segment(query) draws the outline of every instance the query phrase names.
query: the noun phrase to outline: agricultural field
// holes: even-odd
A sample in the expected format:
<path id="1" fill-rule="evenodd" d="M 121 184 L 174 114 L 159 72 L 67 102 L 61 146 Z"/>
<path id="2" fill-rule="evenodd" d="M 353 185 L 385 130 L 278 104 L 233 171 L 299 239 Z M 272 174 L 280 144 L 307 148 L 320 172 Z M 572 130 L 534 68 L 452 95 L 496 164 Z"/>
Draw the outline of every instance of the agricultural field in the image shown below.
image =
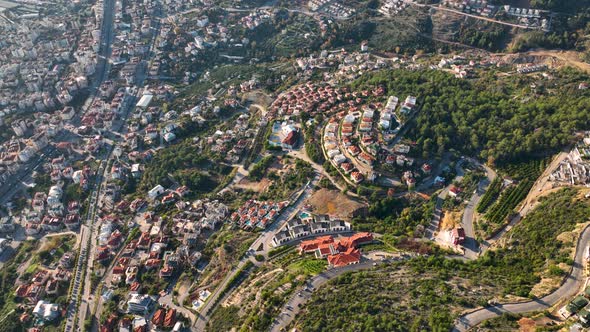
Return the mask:
<path id="1" fill-rule="evenodd" d="M 502 179 L 497 176 L 489 186 L 484 195 L 480 201 L 476 209 L 477 213 L 484 213 L 495 201 L 498 197 L 502 188 Z"/>
<path id="2" fill-rule="evenodd" d="M 294 272 L 303 274 L 308 275 L 315 275 L 320 273 L 325 270 L 326 270 L 327 264 L 325 260 L 320 260 L 309 258 L 294 263 L 288 266 L 288 270 L 289 269 Z"/>
<path id="3" fill-rule="evenodd" d="M 485 213 L 477 225 L 477 230 L 483 238 L 488 238 L 492 236 L 505 225 L 517 206 L 525 199 L 537 179 L 542 173 L 548 163 L 548 159 L 542 159 L 519 164 L 512 164 L 501 170 L 504 173 L 511 176 L 513 183 L 508 185 L 502 190 L 502 185 L 495 181 L 490 186 L 489 195 L 483 197 L 480 205 L 477 207 L 478 213 Z M 495 203 L 491 204 L 494 196 L 497 197 Z"/>

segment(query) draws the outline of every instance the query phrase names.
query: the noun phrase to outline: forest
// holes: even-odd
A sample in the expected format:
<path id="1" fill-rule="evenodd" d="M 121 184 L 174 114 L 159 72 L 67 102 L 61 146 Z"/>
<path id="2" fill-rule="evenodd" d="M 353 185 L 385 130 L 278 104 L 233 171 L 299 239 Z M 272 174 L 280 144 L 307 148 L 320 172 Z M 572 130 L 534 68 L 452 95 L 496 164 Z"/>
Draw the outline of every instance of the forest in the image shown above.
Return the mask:
<path id="1" fill-rule="evenodd" d="M 158 184 L 168 187 L 172 186 L 175 180 L 183 185 L 187 185 L 192 191 L 206 193 L 214 189 L 221 181 L 226 176 L 231 172 L 232 168 L 209 159 L 210 157 L 199 152 L 197 148 L 191 145 L 191 140 L 185 140 L 183 142 L 161 150 L 146 166 L 144 174 L 138 187 L 139 191 L 145 191 L 149 190 Z"/>
<path id="2" fill-rule="evenodd" d="M 555 90 L 542 94 L 534 94 L 526 89 L 533 78 L 516 76 L 498 78 L 493 73 L 472 81 L 458 79 L 443 71 L 423 70 L 412 71 L 394 70 L 366 74 L 351 84 L 354 90 L 381 85 L 386 87 L 389 95 L 395 95 L 402 99 L 409 95 L 417 96 L 420 104 L 420 111 L 410 124 L 412 126 L 407 135 L 416 142 L 416 147 L 425 158 L 440 156 L 445 152 L 454 149 L 468 155 L 475 155 L 491 164 L 511 162 L 517 160 L 536 158 L 546 155 L 572 142 L 576 131 L 590 129 L 590 93 L 574 88 L 574 83 L 560 84 L 566 82 L 569 75 L 586 76 L 572 70 L 565 70 L 554 80 Z"/>
<path id="3" fill-rule="evenodd" d="M 371 231 L 390 236 L 406 236 L 413 238 L 419 225 L 428 226 L 434 212 L 434 200 L 425 200 L 421 198 L 408 198 L 402 197 L 398 198 L 390 197 L 372 201 L 369 207 L 369 215 L 365 218 L 357 218 L 353 219 L 354 228 L 360 231 Z"/>

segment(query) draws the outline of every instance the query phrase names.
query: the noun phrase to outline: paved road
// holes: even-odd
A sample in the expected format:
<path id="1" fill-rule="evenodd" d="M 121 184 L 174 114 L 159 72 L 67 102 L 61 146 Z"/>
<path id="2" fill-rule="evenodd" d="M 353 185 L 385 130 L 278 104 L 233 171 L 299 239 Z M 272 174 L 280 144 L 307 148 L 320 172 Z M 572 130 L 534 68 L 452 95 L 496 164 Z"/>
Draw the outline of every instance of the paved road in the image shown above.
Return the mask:
<path id="1" fill-rule="evenodd" d="M 269 245 L 273 237 L 282 227 L 287 221 L 294 217 L 308 197 L 312 194 L 315 185 L 319 179 L 320 174 L 316 174 L 311 182 L 304 188 L 302 193 L 297 200 L 283 211 L 275 222 L 265 229 L 249 248 L 249 252 L 255 252 L 267 256 L 269 251 L 272 247 Z M 211 294 L 204 305 L 200 309 L 195 323 L 193 329 L 197 331 L 204 331 L 209 317 L 208 313 L 216 303 L 221 292 L 237 272 L 245 265 L 248 260 L 255 262 L 252 258 L 252 255 L 248 255 L 239 261 L 238 265 L 227 275 Z"/>
<path id="2" fill-rule="evenodd" d="M 76 270 L 74 274 L 74 283 L 66 316 L 66 323 L 65 332 L 70 332 L 74 330 L 81 331 L 89 308 L 89 303 L 91 280 L 90 276 L 93 268 L 94 258 L 94 253 L 96 245 L 94 241 L 96 230 L 94 226 L 97 215 L 99 196 L 105 182 L 107 170 L 105 161 L 112 151 L 112 147 L 105 157 L 101 162 L 98 169 L 93 191 L 90 198 L 89 207 L 85 222 L 81 225 L 80 238 L 80 253 Z M 113 36 L 114 12 L 115 0 L 104 0 L 103 7 L 103 21 L 101 25 L 101 43 L 98 56 L 97 70 L 96 78 L 92 84 L 90 100 L 94 99 L 97 93 L 96 89 L 107 79 L 110 71 L 108 58 L 110 57 Z M 93 102 L 87 102 L 88 106 Z M 81 298 L 80 302 L 77 300 Z M 74 316 L 78 313 L 77 317 Z"/>
<path id="3" fill-rule="evenodd" d="M 428 7 L 436 10 L 440 10 L 450 12 L 461 15 L 473 18 L 490 22 L 504 25 L 517 28 L 525 29 L 538 30 L 537 28 L 532 27 L 498 20 L 491 18 L 486 17 L 467 13 L 449 8 L 439 4 L 437 5 L 424 4 L 420 4 L 416 2 L 412 2 L 410 3 L 419 7 Z"/>
<path id="4" fill-rule="evenodd" d="M 368 269 L 379 264 L 383 264 L 397 260 L 410 258 L 414 255 L 403 255 L 398 257 L 389 259 L 384 261 L 377 261 L 364 258 L 362 262 L 358 264 L 350 265 L 338 268 L 333 268 L 319 274 L 308 280 L 302 290 L 294 293 L 290 299 L 283 305 L 282 310 L 278 317 L 273 322 L 271 328 L 271 332 L 275 332 L 284 331 L 285 329 L 300 311 L 300 310 L 311 297 L 314 290 L 317 289 L 328 282 L 328 281 L 348 272 L 353 272 Z"/>
<path id="5" fill-rule="evenodd" d="M 276 332 L 283 331 L 291 322 L 303 306 L 311 297 L 314 289 L 316 289 L 327 283 L 328 281 L 348 272 L 358 271 L 371 268 L 376 262 L 370 260 L 366 260 L 360 263 L 339 268 L 334 268 L 323 272 L 307 281 L 303 290 L 297 292 L 285 303 L 279 316 L 275 319 L 271 328 L 271 332 Z"/>
<path id="6" fill-rule="evenodd" d="M 80 308 L 79 329 L 87 318 L 86 317 L 91 309 L 97 304 L 96 310 L 93 314 L 97 320 L 101 316 L 104 302 L 100 300 L 101 294 L 96 293 L 91 294 L 90 275 L 93 271 L 94 258 L 96 253 L 97 245 L 96 240 L 98 237 L 99 228 L 94 226 L 92 236 L 93 241 L 90 250 L 90 259 L 87 272 L 87 280 L 83 295 L 83 300 Z M 113 148 L 118 142 L 124 139 L 125 127 L 127 120 L 133 109 L 136 101 L 140 98 L 143 92 L 142 88 L 147 78 L 148 66 L 141 66 L 137 72 L 135 78 L 136 86 L 135 94 L 129 101 L 126 106 L 125 112 L 120 121 L 119 126 L 114 128 L 112 132 L 113 136 L 112 146 L 105 160 L 109 160 L 112 156 Z M 153 55 L 154 49 L 161 26 L 159 20 L 155 20 L 154 32 L 150 41 L 150 49 L 147 56 Z M 111 277 L 112 267 L 103 278 L 103 281 Z M 97 203 L 102 201 L 103 194 L 99 189 Z M 157 7 L 155 14 L 157 16 L 161 15 L 161 7 Z M 107 170 L 105 170 L 102 179 L 106 180 L 108 176 Z M 97 324 L 92 324 L 92 331 L 98 330 Z M 109 59 L 110 54 L 110 49 L 107 54 L 104 59 Z M 111 42 L 109 38 L 108 47 L 110 47 Z M 110 35 L 113 35 L 111 26 Z M 114 14 L 114 6 L 111 13 Z M 91 222 L 94 223 L 95 219 Z"/>
<path id="7" fill-rule="evenodd" d="M 554 292 L 540 299 L 520 303 L 504 304 L 500 304 L 485 308 L 480 309 L 468 314 L 459 317 L 453 331 L 458 332 L 466 331 L 486 320 L 492 318 L 502 315 L 504 313 L 523 313 L 548 309 L 562 299 L 568 298 L 574 296 L 579 290 L 584 282 L 584 263 L 586 250 L 590 244 L 590 226 L 587 226 L 581 234 L 577 244 L 573 267 L 562 285 Z"/>
<path id="8" fill-rule="evenodd" d="M 480 250 L 480 246 L 475 239 L 474 225 L 474 219 L 475 209 L 490 184 L 497 176 L 496 172 L 494 170 L 472 158 L 468 158 L 469 161 L 474 164 L 484 168 L 486 173 L 486 177 L 480 181 L 476 190 L 467 205 L 464 211 L 461 224 L 465 231 L 465 241 L 463 244 L 464 252 L 464 256 L 470 259 L 477 259 L 480 254 L 488 248 L 483 246 Z"/>

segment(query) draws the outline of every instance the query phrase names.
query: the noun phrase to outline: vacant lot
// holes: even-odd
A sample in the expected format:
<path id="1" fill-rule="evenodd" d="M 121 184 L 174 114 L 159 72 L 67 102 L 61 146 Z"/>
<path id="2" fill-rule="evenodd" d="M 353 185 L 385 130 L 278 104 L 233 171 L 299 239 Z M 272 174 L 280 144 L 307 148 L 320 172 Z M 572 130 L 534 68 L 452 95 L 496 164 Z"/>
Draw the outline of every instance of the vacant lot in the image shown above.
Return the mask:
<path id="1" fill-rule="evenodd" d="M 336 190 L 321 189 L 313 194 L 309 201 L 312 206 L 314 213 L 334 215 L 343 218 L 349 218 L 352 214 L 352 213 L 360 208 L 364 207 L 364 204 L 351 199 L 347 196 Z"/>

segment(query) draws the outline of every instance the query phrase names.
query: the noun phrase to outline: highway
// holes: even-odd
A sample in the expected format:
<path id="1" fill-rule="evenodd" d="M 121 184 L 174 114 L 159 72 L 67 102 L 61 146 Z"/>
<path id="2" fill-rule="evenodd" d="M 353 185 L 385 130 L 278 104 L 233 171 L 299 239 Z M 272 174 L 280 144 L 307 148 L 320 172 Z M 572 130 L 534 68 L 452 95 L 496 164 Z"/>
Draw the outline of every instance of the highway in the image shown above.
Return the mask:
<path id="1" fill-rule="evenodd" d="M 320 174 L 317 173 L 313 179 L 303 190 L 301 194 L 295 202 L 283 210 L 277 220 L 267 227 L 253 243 L 250 247 L 246 256 L 240 260 L 237 266 L 229 273 L 225 277 L 211 294 L 204 305 L 200 308 L 197 316 L 197 320 L 194 325 L 194 330 L 199 331 L 204 331 L 209 317 L 208 312 L 217 304 L 217 300 L 222 290 L 224 290 L 229 282 L 233 277 L 244 265 L 247 261 L 252 259 L 251 252 L 257 252 L 257 254 L 262 254 L 266 256 L 271 248 L 269 244 L 273 237 L 283 226 L 287 222 L 294 217 L 306 200 L 313 193 L 313 189 L 319 180 Z"/>
<path id="2" fill-rule="evenodd" d="M 579 238 L 577 244 L 573 267 L 560 287 L 552 293 L 542 298 L 525 302 L 515 303 L 499 304 L 479 309 L 459 317 L 453 330 L 455 332 L 460 332 L 467 331 L 477 325 L 484 321 L 501 315 L 505 313 L 524 313 L 545 310 L 556 304 L 560 300 L 572 297 L 577 293 L 584 283 L 584 274 L 585 254 L 587 249 L 590 244 L 590 226 L 586 226 Z"/>

